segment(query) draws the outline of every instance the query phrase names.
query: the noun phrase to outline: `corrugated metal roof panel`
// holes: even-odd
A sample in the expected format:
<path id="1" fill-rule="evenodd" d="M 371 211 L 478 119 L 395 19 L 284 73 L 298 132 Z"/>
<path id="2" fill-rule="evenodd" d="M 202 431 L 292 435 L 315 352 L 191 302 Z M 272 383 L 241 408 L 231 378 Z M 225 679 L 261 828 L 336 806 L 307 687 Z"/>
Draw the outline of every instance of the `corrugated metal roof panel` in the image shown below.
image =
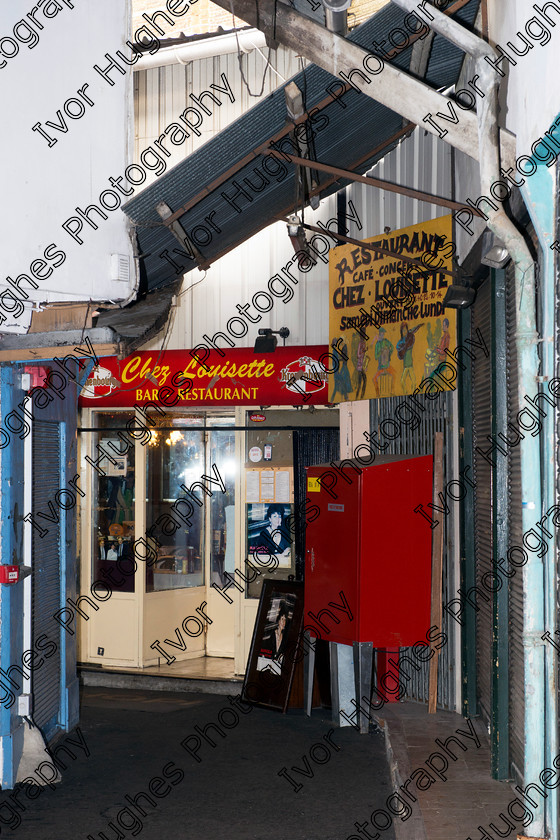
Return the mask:
<path id="1" fill-rule="evenodd" d="M 150 290 L 176 280 L 176 272 L 161 254 L 165 249 L 189 270 L 197 266 L 194 261 L 172 254 L 180 245 L 158 216 L 155 207 L 161 200 L 175 210 L 200 193 L 206 186 L 284 128 L 287 119 L 283 85 L 237 120 L 127 203 L 123 208 L 137 227 L 138 239 Z M 263 173 L 263 156 L 259 155 L 226 180 L 224 184 L 203 198 L 179 220 L 183 228 L 210 262 L 272 222 L 276 216 L 290 212 L 294 205 L 296 188 L 295 169 L 290 162 L 274 177 L 266 173 L 269 182 L 261 192 L 252 191 L 239 202 L 239 213 L 223 196 L 235 194 L 238 185 L 247 190 L 246 178 L 259 188 L 258 172 Z M 352 88 L 341 101 L 333 101 L 320 112 L 329 121 L 315 122 L 315 142 L 316 159 L 351 170 L 361 158 L 360 171 L 366 171 L 392 147 L 383 145 L 404 125 L 402 117 Z M 427 80 L 438 89 L 448 87 L 457 80 L 463 56 L 461 51 L 437 35 L 434 40 L 427 72 Z M 389 4 L 350 35 L 348 39 L 370 49 L 374 40 L 381 42 L 402 22 L 403 12 Z M 329 94 L 327 88 L 337 79 L 321 68 L 312 65 L 292 78 L 303 93 L 308 112 Z M 472 0 L 456 14 L 466 24 L 473 23 L 480 0 Z M 412 50 L 411 45 L 392 62 L 403 69 L 408 68 Z M 342 179 L 325 187 L 321 195 L 326 196 L 348 183 Z M 330 177 L 322 172 L 318 178 L 319 185 L 327 183 Z M 368 153 L 379 146 L 383 149 L 367 158 Z"/>

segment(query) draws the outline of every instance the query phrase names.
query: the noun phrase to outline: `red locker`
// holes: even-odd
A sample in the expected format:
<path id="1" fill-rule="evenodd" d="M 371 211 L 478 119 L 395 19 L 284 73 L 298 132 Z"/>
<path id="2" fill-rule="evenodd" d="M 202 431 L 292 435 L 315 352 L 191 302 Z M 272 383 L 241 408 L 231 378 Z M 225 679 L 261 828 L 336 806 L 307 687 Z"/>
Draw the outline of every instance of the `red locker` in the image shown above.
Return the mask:
<path id="1" fill-rule="evenodd" d="M 307 497 L 321 511 L 306 529 L 305 609 L 305 626 L 311 628 L 317 624 L 321 638 L 340 643 L 371 642 L 377 648 L 394 648 L 413 645 L 416 641 L 425 641 L 430 622 L 431 572 L 431 548 L 432 532 L 426 519 L 414 511 L 416 505 L 432 501 L 432 455 L 419 457 L 395 456 L 379 456 L 371 467 L 363 467 L 356 461 L 335 462 L 341 469 L 325 464 L 307 468 Z M 351 620 L 339 605 L 343 602 L 341 590 L 352 614 Z"/>

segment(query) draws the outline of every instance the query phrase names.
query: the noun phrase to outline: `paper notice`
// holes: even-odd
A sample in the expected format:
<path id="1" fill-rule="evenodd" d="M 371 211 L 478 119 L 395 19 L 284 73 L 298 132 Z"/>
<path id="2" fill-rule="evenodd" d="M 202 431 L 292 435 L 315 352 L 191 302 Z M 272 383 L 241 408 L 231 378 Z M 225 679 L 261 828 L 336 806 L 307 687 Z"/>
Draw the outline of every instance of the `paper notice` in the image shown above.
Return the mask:
<path id="1" fill-rule="evenodd" d="M 246 503 L 258 503 L 260 500 L 260 484 L 259 480 L 260 472 L 259 470 L 246 470 Z"/>
<path id="2" fill-rule="evenodd" d="M 290 503 L 290 474 L 289 470 L 276 470 L 275 493 L 275 501 L 278 502 Z"/>
<path id="3" fill-rule="evenodd" d="M 272 502 L 276 501 L 275 496 L 275 488 L 274 471 L 270 470 L 261 470 L 261 497 L 260 501 L 265 502 Z"/>

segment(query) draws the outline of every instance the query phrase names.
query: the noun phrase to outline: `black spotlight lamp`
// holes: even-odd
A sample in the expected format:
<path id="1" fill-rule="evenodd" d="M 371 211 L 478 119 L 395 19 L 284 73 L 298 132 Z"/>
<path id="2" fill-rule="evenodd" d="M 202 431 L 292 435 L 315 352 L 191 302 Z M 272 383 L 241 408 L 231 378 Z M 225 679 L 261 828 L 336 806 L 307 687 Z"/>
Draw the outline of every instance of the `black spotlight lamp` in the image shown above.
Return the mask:
<path id="1" fill-rule="evenodd" d="M 281 336 L 285 346 L 285 339 L 289 336 L 290 332 L 287 327 L 283 327 L 277 331 L 267 328 L 258 329 L 258 336 L 255 341 L 254 348 L 254 353 L 271 353 L 275 351 L 277 346 L 277 335 Z"/>
<path id="2" fill-rule="evenodd" d="M 476 297 L 476 290 L 469 286 L 455 284 L 448 287 L 447 291 L 443 300 L 443 308 L 449 308 L 462 309 L 470 307 L 473 303 Z"/>

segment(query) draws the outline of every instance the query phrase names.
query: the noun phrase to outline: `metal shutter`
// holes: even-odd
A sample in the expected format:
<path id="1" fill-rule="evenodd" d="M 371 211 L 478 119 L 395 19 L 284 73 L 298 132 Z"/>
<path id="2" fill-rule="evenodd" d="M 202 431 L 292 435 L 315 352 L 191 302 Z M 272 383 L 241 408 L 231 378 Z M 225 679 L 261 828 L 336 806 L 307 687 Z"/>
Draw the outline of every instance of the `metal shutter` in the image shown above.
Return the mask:
<path id="1" fill-rule="evenodd" d="M 34 721 L 48 737 L 58 722 L 61 699 L 60 636 L 62 629 L 52 616 L 60 607 L 60 562 L 61 532 L 60 523 L 51 523 L 39 518 L 38 522 L 49 531 L 42 537 L 35 527 L 32 532 L 32 632 L 33 644 L 42 633 L 56 643 L 58 648 L 57 654 L 45 660 L 40 668 L 34 670 L 32 684 Z M 59 515 L 61 511 L 56 504 L 55 496 L 60 487 L 61 465 L 61 423 L 36 420 L 33 425 L 32 452 L 33 461 L 32 496 L 33 519 L 40 512 L 50 515 L 49 500 Z"/>
<path id="2" fill-rule="evenodd" d="M 312 430 L 302 427 L 293 430 L 294 496 L 294 511 L 302 510 L 307 494 L 306 474 L 305 467 L 323 463 L 329 463 L 340 458 L 340 432 L 338 427 L 316 428 Z M 305 558 L 305 529 L 306 519 L 304 515 L 295 531 L 296 575 L 297 580 L 304 580 Z"/>
<path id="3" fill-rule="evenodd" d="M 393 454 L 420 455 L 433 454 L 435 431 L 444 432 L 444 453 L 443 476 L 444 486 L 449 477 L 449 469 L 447 465 L 448 434 L 452 434 L 448 422 L 452 410 L 451 406 L 452 394 L 448 392 L 431 401 L 420 393 L 414 398 L 424 405 L 425 411 L 416 410 L 422 421 L 414 431 L 411 425 L 401 424 L 401 434 L 392 441 L 383 435 L 382 424 L 384 420 L 393 420 L 399 404 L 408 404 L 406 396 L 370 400 L 370 422 L 372 434 L 377 431 L 377 440 L 389 445 L 383 454 Z M 453 660 L 454 641 L 456 632 L 454 620 L 444 611 L 442 629 L 449 641 L 439 650 L 437 704 L 443 708 L 455 709 L 455 664 Z M 427 662 L 418 672 L 409 666 L 405 666 L 410 677 L 406 682 L 406 697 L 424 703 L 428 703 L 428 678 L 429 666 Z M 451 516 L 444 518 L 443 575 L 443 603 L 456 596 L 453 586 L 451 568 L 452 556 L 448 549 L 448 534 Z M 416 659 L 409 648 L 400 648 L 400 657 L 408 656 L 414 663 Z"/>
<path id="4" fill-rule="evenodd" d="M 491 464 L 476 451 L 476 446 L 487 452 L 491 445 L 487 437 L 492 435 L 492 407 L 493 403 L 492 386 L 492 352 L 488 357 L 477 353 L 476 358 L 472 363 L 473 461 L 474 476 L 476 484 L 474 509 L 476 582 L 480 581 L 483 575 L 492 568 L 493 546 L 493 516 L 492 507 L 493 477 Z M 492 597 L 479 586 L 480 595 L 477 599 L 476 627 L 477 697 L 481 713 L 486 722 L 490 722 L 492 707 Z M 491 283 L 488 279 L 479 290 L 472 311 L 472 335 L 479 328 L 488 346 L 492 346 L 492 292 Z"/>
<path id="5" fill-rule="evenodd" d="M 524 653 L 522 641 L 523 625 L 523 576 L 520 571 L 509 580 L 509 719 L 510 765 L 512 776 L 521 781 L 523 777 L 524 759 L 524 733 L 525 729 L 524 712 Z M 518 393 L 517 358 L 515 342 L 515 275 L 513 263 L 509 263 L 506 272 L 506 311 L 507 333 L 510 338 L 507 344 L 506 364 L 508 399 L 508 418 L 514 418 L 518 410 Z M 521 477 L 520 446 L 509 448 L 508 463 L 508 528 L 510 545 L 523 545 Z"/>

